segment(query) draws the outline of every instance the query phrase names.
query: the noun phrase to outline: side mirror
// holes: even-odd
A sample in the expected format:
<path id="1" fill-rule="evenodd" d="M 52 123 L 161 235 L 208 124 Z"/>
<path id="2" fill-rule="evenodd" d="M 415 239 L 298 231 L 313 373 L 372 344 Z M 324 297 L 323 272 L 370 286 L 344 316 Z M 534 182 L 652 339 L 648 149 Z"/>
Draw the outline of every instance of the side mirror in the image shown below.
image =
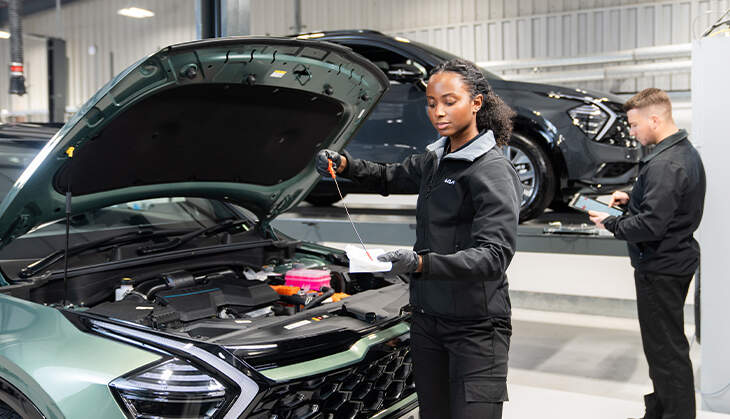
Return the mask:
<path id="1" fill-rule="evenodd" d="M 389 79 L 401 82 L 413 82 L 422 79 L 425 75 L 416 65 L 403 63 L 401 64 L 395 64 L 391 65 L 387 71 L 387 75 Z"/>

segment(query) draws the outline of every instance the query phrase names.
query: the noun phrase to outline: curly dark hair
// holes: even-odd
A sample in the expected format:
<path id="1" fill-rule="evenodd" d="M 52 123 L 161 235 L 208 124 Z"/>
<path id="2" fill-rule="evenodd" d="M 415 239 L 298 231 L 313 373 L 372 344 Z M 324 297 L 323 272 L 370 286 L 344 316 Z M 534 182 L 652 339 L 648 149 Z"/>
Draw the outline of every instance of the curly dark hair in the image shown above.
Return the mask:
<path id="1" fill-rule="evenodd" d="M 429 78 L 438 73 L 445 72 L 453 72 L 461 75 L 463 81 L 470 90 L 472 98 L 482 94 L 483 104 L 476 116 L 477 120 L 477 127 L 480 132 L 484 130 L 492 130 L 498 145 L 502 146 L 507 144 L 510 140 L 513 127 L 512 120 L 516 114 L 492 89 L 483 73 L 473 62 L 462 59 L 453 59 L 441 63 L 431 70 Z"/>

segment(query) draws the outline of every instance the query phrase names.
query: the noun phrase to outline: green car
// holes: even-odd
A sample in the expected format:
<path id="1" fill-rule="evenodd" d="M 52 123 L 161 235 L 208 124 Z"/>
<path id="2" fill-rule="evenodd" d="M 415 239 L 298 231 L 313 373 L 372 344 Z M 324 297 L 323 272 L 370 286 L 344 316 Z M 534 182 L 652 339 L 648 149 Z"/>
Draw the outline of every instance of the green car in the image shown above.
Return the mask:
<path id="1" fill-rule="evenodd" d="M 48 142 L 12 187 L 0 208 L 0 418 L 396 418 L 417 407 L 409 347 L 408 287 L 401 278 L 379 273 L 349 273 L 347 257 L 341 251 L 288 238 L 270 226 L 272 220 L 304 199 L 318 180 L 313 158 L 320 149 L 342 150 L 389 86 L 379 68 L 345 47 L 316 41 L 243 37 L 199 41 L 170 46 L 139 61 L 107 84 Z M 309 276 L 297 289 L 292 281 L 306 272 Z"/>

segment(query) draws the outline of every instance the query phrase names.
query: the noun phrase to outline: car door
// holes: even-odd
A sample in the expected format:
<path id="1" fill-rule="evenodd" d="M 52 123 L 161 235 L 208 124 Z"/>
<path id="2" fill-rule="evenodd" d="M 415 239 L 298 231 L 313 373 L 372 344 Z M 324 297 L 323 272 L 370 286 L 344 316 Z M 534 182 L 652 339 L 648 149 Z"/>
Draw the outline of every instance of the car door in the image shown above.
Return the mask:
<path id="1" fill-rule="evenodd" d="M 355 157 L 380 162 L 400 162 L 409 155 L 425 151 L 425 147 L 437 139 L 438 134 L 429 121 L 426 111 L 425 84 L 424 79 L 426 75 L 425 67 L 402 53 L 379 45 L 374 45 L 365 41 L 338 41 L 337 42 L 347 46 L 372 61 L 389 76 L 390 87 L 356 135 L 345 148 Z M 399 64 L 411 64 L 423 69 L 423 79 L 411 81 L 400 81 L 387 70 Z"/>

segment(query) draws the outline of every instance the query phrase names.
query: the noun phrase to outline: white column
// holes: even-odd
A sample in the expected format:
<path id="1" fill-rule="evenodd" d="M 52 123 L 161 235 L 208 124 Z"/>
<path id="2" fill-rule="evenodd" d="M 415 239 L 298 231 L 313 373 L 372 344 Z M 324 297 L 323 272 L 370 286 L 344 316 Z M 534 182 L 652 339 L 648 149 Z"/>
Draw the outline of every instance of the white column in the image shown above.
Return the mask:
<path id="1" fill-rule="evenodd" d="M 694 42 L 692 53 L 692 139 L 699 148 L 704 164 L 707 177 L 707 191 L 703 221 L 697 236 L 701 246 L 701 326 L 702 348 L 701 387 L 703 409 L 720 412 L 730 412 L 730 101 L 730 37 L 716 36 L 709 38 L 704 38 Z"/>

